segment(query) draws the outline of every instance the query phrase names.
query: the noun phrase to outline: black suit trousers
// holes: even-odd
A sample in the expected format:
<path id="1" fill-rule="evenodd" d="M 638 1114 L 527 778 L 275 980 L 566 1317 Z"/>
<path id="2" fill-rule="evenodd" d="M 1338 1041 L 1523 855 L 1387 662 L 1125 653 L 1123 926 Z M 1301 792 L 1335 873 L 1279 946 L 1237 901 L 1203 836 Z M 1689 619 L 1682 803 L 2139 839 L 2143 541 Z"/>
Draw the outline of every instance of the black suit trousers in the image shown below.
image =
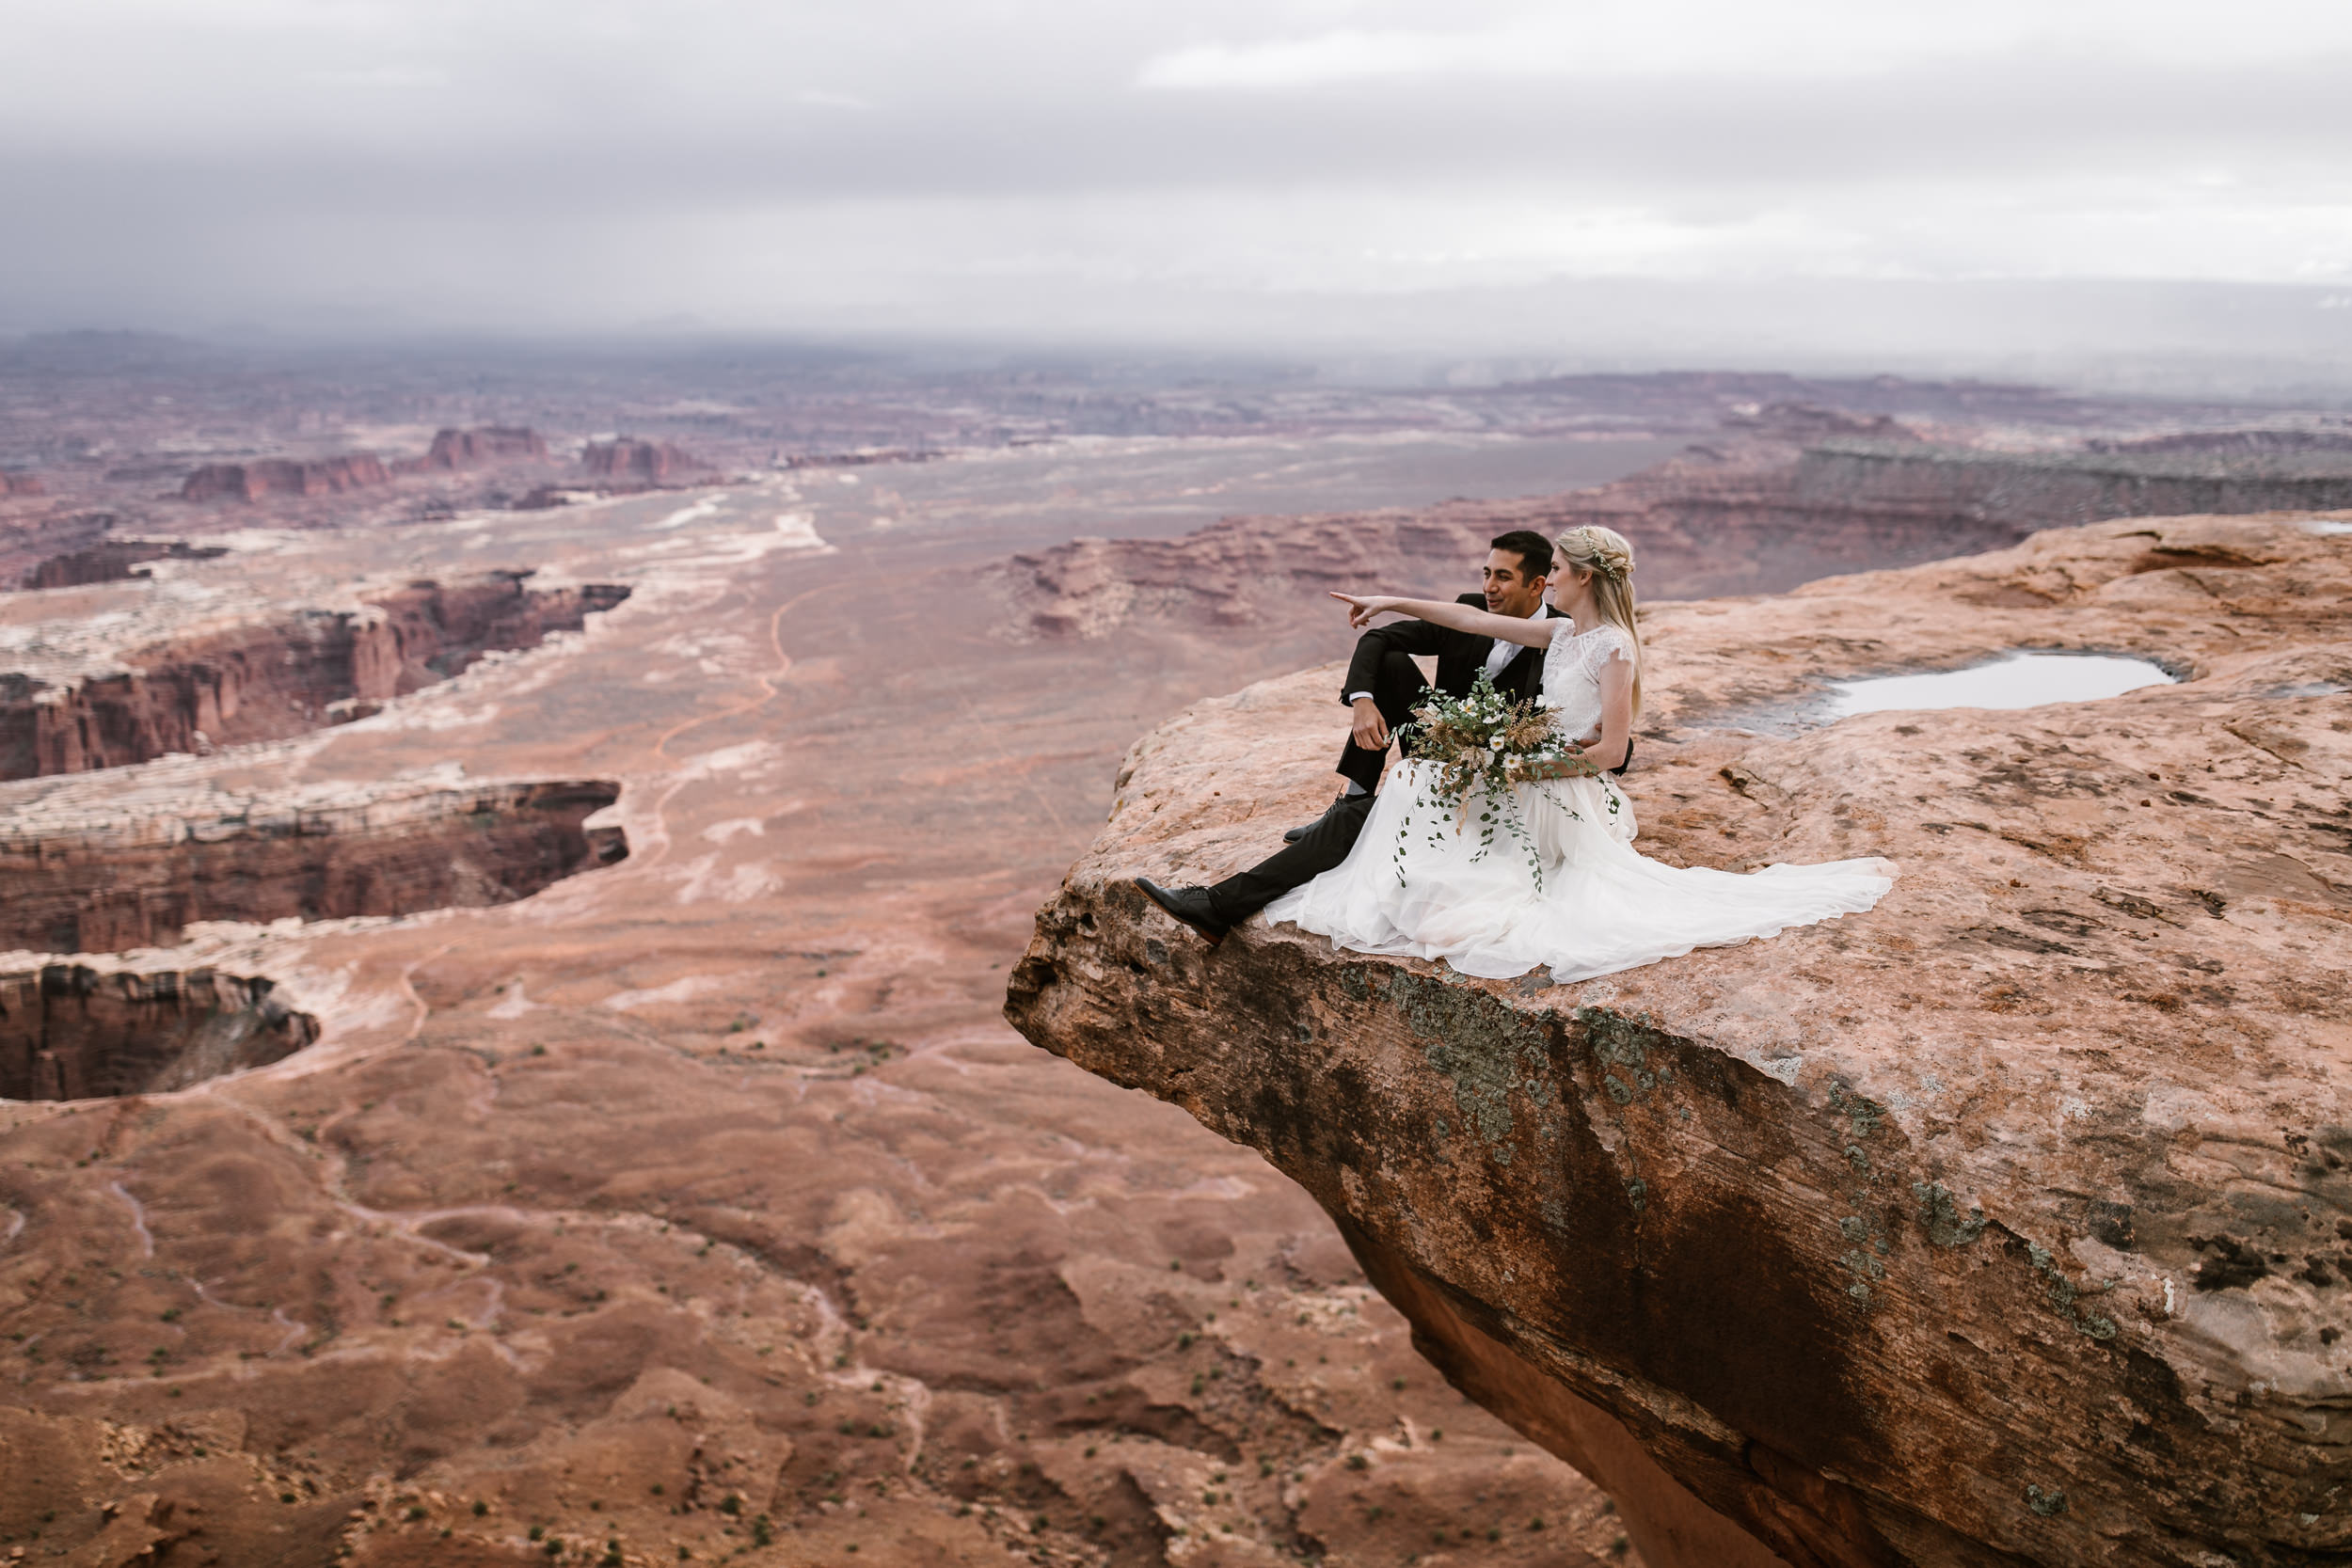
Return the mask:
<path id="1" fill-rule="evenodd" d="M 1367 792 L 1336 801 L 1302 838 L 1252 867 L 1212 885 L 1208 890 L 1214 911 L 1229 924 L 1239 924 L 1286 892 L 1342 863 L 1355 846 L 1371 813 L 1376 795 Z"/>
<path id="2" fill-rule="evenodd" d="M 1336 770 L 1364 791 L 1337 801 L 1301 838 L 1248 870 L 1210 886 L 1212 904 L 1219 917 L 1237 925 L 1277 897 L 1345 861 L 1370 815 L 1386 760 L 1386 748 L 1376 752 L 1358 746 L 1350 736 Z M 1371 687 L 1372 695 L 1391 734 L 1407 720 L 1428 688 L 1420 667 L 1406 652 L 1389 650 L 1377 665 Z"/>

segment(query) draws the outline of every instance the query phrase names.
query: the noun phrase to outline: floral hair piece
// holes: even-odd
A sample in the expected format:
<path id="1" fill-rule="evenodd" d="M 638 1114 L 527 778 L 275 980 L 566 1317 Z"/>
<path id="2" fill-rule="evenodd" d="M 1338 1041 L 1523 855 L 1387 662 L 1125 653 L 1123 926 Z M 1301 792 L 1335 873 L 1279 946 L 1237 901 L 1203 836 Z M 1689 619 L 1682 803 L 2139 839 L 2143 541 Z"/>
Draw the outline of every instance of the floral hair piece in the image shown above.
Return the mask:
<path id="1" fill-rule="evenodd" d="M 1555 546 L 1565 559 L 1589 566 L 1609 578 L 1621 581 L 1629 577 L 1634 565 L 1630 549 L 1621 541 L 1597 529 L 1587 526 L 1568 531 L 1559 538 Z"/>

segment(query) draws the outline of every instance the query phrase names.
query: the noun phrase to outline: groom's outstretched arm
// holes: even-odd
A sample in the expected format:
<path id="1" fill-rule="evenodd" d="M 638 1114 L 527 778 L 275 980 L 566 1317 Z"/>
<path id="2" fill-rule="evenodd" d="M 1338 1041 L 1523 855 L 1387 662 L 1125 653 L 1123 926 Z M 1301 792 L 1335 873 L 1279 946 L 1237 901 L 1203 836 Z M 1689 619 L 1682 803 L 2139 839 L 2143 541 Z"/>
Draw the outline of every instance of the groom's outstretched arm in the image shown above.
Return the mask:
<path id="1" fill-rule="evenodd" d="M 1358 640 L 1339 696 L 1344 705 L 1356 694 L 1376 690 L 1380 666 L 1389 653 L 1395 652 L 1417 657 L 1440 654 L 1446 630 L 1431 622 L 1407 619 L 1367 629 Z"/>
<path id="2" fill-rule="evenodd" d="M 1521 618 L 1498 614 L 1463 601 L 1447 602 L 1384 595 L 1358 595 L 1333 592 L 1330 596 L 1351 606 L 1351 624 L 1362 626 L 1376 615 L 1396 613 L 1474 636 L 1542 648 L 1551 641 L 1554 628 L 1549 617 Z"/>

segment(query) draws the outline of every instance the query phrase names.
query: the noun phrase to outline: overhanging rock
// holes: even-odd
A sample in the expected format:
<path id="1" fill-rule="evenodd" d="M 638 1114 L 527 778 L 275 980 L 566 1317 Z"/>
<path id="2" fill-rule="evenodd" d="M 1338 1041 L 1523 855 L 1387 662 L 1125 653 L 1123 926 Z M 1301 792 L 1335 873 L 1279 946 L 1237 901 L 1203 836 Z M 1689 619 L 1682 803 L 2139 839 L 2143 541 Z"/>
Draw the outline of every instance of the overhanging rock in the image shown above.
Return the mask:
<path id="1" fill-rule="evenodd" d="M 1824 582 L 1779 598 L 1656 606 L 1645 620 L 1651 708 L 1630 792 L 1650 854 L 1728 868 L 1882 852 L 1905 875 L 1872 913 L 1580 985 L 1467 980 L 1426 963 L 1363 957 L 1256 920 L 1212 951 L 1140 896 L 1134 880 L 1203 881 L 1257 858 L 1322 803 L 1343 720 L 1325 670 L 1198 705 L 1137 744 L 1121 773 L 1109 825 L 1046 910 L 1009 990 L 1008 1016 L 1034 1041 L 1103 1076 L 1169 1100 L 1302 1182 L 1333 1216 L 1427 1354 L 1460 1387 L 1611 1489 L 1652 1563 L 2310 1562 L 2352 1549 L 2352 1196 L 2345 960 L 2352 953 L 2352 540 L 2301 518 L 2139 520 L 2042 534 L 2001 554 Z M 2186 679 L 2093 705 L 1875 714 L 1808 728 L 1806 703 L 1827 678 L 1959 665 L 2019 646 L 2159 657 Z"/>

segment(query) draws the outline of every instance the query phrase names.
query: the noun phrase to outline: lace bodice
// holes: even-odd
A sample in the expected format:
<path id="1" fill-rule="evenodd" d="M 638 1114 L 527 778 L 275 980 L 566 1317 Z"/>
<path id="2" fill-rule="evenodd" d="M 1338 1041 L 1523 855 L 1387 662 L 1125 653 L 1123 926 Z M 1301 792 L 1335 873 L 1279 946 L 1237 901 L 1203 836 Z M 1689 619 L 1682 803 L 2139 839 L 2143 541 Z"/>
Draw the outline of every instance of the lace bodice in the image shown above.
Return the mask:
<path id="1" fill-rule="evenodd" d="M 1591 735 L 1600 727 L 1602 710 L 1599 675 L 1609 658 L 1620 657 L 1631 661 L 1635 650 L 1629 634 L 1613 623 L 1604 622 L 1587 631 L 1577 632 L 1571 620 L 1560 619 L 1546 653 L 1542 689 L 1543 703 L 1554 711 L 1554 721 L 1562 735 L 1573 740 Z"/>

